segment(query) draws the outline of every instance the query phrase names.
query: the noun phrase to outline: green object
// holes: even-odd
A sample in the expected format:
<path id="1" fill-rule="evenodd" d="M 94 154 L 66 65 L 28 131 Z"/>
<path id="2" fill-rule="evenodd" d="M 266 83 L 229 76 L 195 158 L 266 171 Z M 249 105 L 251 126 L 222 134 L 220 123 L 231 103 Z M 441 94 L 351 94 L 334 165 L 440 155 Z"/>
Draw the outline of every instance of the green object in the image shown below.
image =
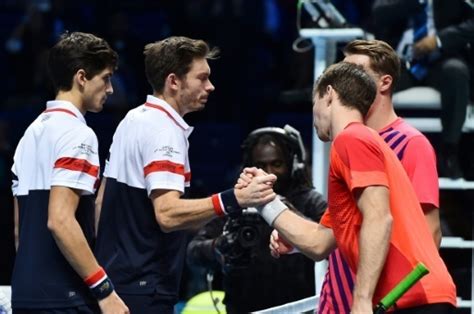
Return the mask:
<path id="1" fill-rule="evenodd" d="M 416 267 L 403 279 L 384 297 L 374 309 L 374 313 L 377 314 L 386 313 L 384 312 L 394 305 L 397 300 L 416 283 L 424 276 L 430 272 L 423 263 L 418 263 Z"/>
<path id="2" fill-rule="evenodd" d="M 222 302 L 224 298 L 225 294 L 223 291 L 218 291 L 214 290 L 212 294 L 208 291 L 200 293 L 194 296 L 187 302 L 182 311 L 181 314 L 218 314 L 216 313 L 225 314 L 226 312 L 225 306 Z"/>

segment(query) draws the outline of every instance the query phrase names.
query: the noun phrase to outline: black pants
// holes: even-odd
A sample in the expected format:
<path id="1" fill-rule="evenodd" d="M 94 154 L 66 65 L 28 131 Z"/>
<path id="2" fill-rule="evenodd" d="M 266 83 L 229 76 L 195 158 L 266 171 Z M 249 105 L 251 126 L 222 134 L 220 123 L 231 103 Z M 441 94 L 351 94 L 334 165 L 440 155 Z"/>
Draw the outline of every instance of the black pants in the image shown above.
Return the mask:
<path id="1" fill-rule="evenodd" d="M 416 86 L 429 86 L 434 88 L 440 92 L 441 100 L 441 110 L 440 115 L 442 126 L 442 142 L 452 144 L 458 144 L 462 133 L 462 129 L 466 116 L 466 109 L 469 102 L 471 85 L 472 86 L 470 69 L 466 61 L 460 58 L 448 58 L 439 60 L 430 67 L 426 78 L 421 81 L 417 81 L 406 68 L 402 68 L 401 76 L 399 82 L 395 87 L 395 92 Z"/>
<path id="2" fill-rule="evenodd" d="M 13 309 L 12 312 L 14 314 L 100 314 L 100 308 L 96 305 L 82 305 L 84 306 L 70 307 L 72 308 L 44 309 Z"/>
<path id="3" fill-rule="evenodd" d="M 409 308 L 407 309 L 397 310 L 393 313 L 402 314 L 449 314 L 454 313 L 455 309 L 456 308 L 452 305 L 448 303 L 436 303 L 432 304 L 424 305 L 421 306 Z"/>
<path id="4" fill-rule="evenodd" d="M 165 300 L 162 296 L 154 294 L 150 295 L 137 295 L 121 294 L 119 295 L 128 307 L 131 314 L 173 314 L 175 302 L 169 300 Z"/>

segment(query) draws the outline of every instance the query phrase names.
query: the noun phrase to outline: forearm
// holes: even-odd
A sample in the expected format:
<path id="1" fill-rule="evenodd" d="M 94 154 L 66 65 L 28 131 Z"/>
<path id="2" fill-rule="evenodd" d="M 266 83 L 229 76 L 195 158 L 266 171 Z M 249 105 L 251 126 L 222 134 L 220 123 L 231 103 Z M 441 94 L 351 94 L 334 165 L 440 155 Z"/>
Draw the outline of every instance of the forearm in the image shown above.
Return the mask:
<path id="1" fill-rule="evenodd" d="M 335 239 L 331 229 L 325 227 L 317 223 L 304 218 L 289 210 L 284 210 L 276 219 L 273 225 L 284 238 L 301 252 L 313 260 L 318 261 L 325 258 L 335 249 L 336 245 Z"/>
<path id="2" fill-rule="evenodd" d="M 382 218 L 372 219 L 367 217 L 363 219 L 359 237 L 359 259 L 357 271 L 356 281 L 353 294 L 355 299 L 363 299 L 371 301 L 387 256 L 391 232 L 392 221 L 390 215 Z"/>
<path id="3" fill-rule="evenodd" d="M 70 219 L 66 219 L 55 225 L 50 227 L 53 236 L 60 250 L 66 259 L 76 272 L 83 278 L 85 278 L 96 272 L 99 266 L 92 252 L 79 224 L 76 219 L 72 218 Z"/>
<path id="4" fill-rule="evenodd" d="M 212 219 L 216 215 L 212 201 L 210 197 L 202 199 L 188 200 L 180 198 L 179 192 L 175 191 L 169 191 L 159 194 L 158 190 L 155 195 L 152 192 L 152 197 L 155 214 L 158 223 L 164 232 L 168 232 L 195 227 L 200 227 Z"/>

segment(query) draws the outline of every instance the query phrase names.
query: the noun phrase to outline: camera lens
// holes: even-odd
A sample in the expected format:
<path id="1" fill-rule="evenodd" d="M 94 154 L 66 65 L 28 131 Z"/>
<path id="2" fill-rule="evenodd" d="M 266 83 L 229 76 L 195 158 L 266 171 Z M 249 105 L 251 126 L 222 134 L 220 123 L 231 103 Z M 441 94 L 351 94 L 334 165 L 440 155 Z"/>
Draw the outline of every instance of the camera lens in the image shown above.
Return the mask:
<path id="1" fill-rule="evenodd" d="M 244 226 L 240 229 L 239 234 L 239 241 L 242 247 L 245 248 L 253 247 L 253 246 L 257 245 L 259 238 L 258 234 L 258 230 L 253 226 Z"/>

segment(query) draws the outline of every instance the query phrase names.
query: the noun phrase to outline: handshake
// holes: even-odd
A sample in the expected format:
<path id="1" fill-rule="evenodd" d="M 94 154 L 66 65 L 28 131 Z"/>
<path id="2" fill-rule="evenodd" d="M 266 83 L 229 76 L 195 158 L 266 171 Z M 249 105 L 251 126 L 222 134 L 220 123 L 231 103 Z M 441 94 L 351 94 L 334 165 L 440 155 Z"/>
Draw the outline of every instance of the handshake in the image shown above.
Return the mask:
<path id="1" fill-rule="evenodd" d="M 272 227 L 275 220 L 288 206 L 281 201 L 273 190 L 273 185 L 276 180 L 276 176 L 271 174 L 270 175 L 258 168 L 253 167 L 251 168 L 245 168 L 241 174 L 234 188 L 235 193 L 238 199 L 241 191 L 248 190 L 252 185 L 259 184 L 260 190 L 255 189 L 250 193 L 245 193 L 246 197 L 246 203 L 254 206 L 265 221 Z"/>

